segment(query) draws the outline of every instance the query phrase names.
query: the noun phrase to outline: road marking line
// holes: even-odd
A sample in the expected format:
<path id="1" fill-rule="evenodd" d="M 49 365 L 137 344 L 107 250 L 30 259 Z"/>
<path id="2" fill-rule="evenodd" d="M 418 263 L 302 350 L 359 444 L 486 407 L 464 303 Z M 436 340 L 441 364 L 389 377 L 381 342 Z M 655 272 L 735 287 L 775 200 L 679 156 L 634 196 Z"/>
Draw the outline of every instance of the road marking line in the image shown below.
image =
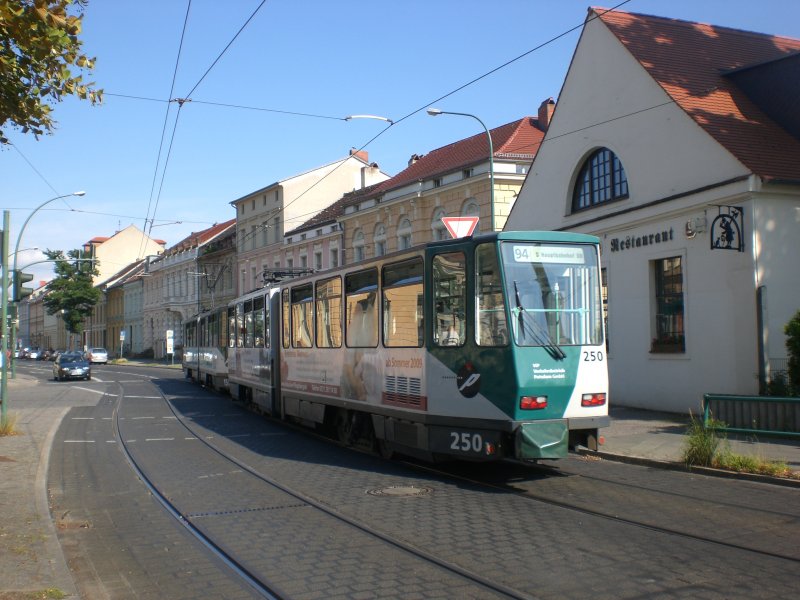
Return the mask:
<path id="1" fill-rule="evenodd" d="M 72 420 L 94 420 L 94 417 L 73 417 Z"/>
<path id="2" fill-rule="evenodd" d="M 64 440 L 64 443 L 95 443 L 95 440 Z"/>
<path id="3" fill-rule="evenodd" d="M 86 388 L 78 386 L 74 386 L 73 389 L 77 389 L 103 395 L 107 394 L 103 391 L 101 391 L 89 388 Z"/>
<path id="4" fill-rule="evenodd" d="M 145 441 L 174 441 L 175 438 L 171 437 L 169 438 L 146 438 Z"/>
<path id="5" fill-rule="evenodd" d="M 127 399 L 133 398 L 136 399 L 161 399 L 161 396 L 150 396 L 130 395 L 123 396 Z"/>
<path id="6" fill-rule="evenodd" d="M 133 417 L 130 419 L 134 420 L 151 419 L 155 419 L 155 416 L 142 416 L 140 417 Z"/>
<path id="7" fill-rule="evenodd" d="M 106 443 L 116 443 L 116 440 L 107 440 Z"/>
<path id="8" fill-rule="evenodd" d="M 199 438 L 193 437 L 185 437 L 184 440 L 195 440 Z"/>

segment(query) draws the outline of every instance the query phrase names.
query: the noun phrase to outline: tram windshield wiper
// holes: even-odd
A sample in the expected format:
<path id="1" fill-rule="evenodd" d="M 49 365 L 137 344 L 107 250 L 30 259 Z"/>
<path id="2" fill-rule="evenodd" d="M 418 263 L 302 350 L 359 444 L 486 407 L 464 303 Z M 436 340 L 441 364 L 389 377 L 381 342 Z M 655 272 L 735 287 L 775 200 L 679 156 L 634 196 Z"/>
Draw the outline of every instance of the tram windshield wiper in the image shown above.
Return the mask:
<path id="1" fill-rule="evenodd" d="M 519 324 L 520 338 L 525 338 L 525 322 L 526 318 L 531 328 L 530 335 L 536 344 L 546 349 L 551 356 L 558 360 L 563 360 L 567 355 L 552 339 L 546 329 L 539 324 L 533 316 L 529 314 L 522 304 L 517 281 L 514 280 L 515 299 L 517 316 Z"/>

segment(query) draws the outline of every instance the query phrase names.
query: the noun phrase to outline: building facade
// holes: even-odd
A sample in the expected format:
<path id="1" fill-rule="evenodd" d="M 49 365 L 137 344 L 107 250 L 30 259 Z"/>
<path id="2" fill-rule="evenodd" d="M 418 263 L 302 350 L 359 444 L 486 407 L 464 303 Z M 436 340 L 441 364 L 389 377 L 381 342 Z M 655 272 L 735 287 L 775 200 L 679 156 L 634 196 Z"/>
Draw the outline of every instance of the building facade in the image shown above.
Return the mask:
<path id="1" fill-rule="evenodd" d="M 800 306 L 800 272 L 794 263 L 800 252 L 800 130 L 796 117 L 774 100 L 797 96 L 798 40 L 614 11 L 602 14 L 590 10 L 547 134 L 508 220 L 507 229 L 535 228 L 578 231 L 600 236 L 607 293 L 608 360 L 612 403 L 675 412 L 699 411 L 703 393 L 754 394 L 762 390 L 786 357 L 783 327 Z"/>

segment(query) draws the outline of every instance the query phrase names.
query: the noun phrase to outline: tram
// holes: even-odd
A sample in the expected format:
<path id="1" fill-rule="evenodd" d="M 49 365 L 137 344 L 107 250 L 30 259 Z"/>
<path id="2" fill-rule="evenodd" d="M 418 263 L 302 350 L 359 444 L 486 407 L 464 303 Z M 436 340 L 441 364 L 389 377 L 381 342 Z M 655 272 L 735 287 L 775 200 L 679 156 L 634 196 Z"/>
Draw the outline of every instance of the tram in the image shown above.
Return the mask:
<path id="1" fill-rule="evenodd" d="M 588 235 L 563 232 L 496 232 L 478 236 L 436 242 L 336 269 L 285 280 L 241 296 L 222 309 L 201 314 L 186 323 L 183 366 L 186 377 L 218 389 L 276 418 L 292 420 L 332 432 L 345 444 L 370 446 L 387 455 L 397 452 L 430 460 L 453 458 L 482 461 L 509 458 L 524 460 L 564 458 L 571 446 L 598 447 L 599 429 L 608 425 L 608 386 L 598 239 Z"/>

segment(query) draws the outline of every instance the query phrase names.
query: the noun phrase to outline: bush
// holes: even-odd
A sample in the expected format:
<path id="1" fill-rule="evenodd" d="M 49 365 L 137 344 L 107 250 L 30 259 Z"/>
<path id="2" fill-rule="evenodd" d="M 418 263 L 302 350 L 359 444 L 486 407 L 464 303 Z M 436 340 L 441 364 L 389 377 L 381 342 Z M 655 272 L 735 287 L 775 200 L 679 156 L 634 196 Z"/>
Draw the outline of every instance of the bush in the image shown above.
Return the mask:
<path id="1" fill-rule="evenodd" d="M 783 332 L 787 335 L 786 344 L 789 356 L 788 361 L 788 373 L 789 387 L 792 395 L 800 395 L 800 310 L 799 310 L 786 325 Z"/>
<path id="2" fill-rule="evenodd" d="M 710 419 L 708 425 L 704 427 L 703 420 L 697 418 L 692 415 L 683 450 L 683 458 L 685 465 L 712 466 L 720 441 L 726 438 L 726 433 L 722 431 L 725 427 L 725 423 L 714 419 Z"/>

